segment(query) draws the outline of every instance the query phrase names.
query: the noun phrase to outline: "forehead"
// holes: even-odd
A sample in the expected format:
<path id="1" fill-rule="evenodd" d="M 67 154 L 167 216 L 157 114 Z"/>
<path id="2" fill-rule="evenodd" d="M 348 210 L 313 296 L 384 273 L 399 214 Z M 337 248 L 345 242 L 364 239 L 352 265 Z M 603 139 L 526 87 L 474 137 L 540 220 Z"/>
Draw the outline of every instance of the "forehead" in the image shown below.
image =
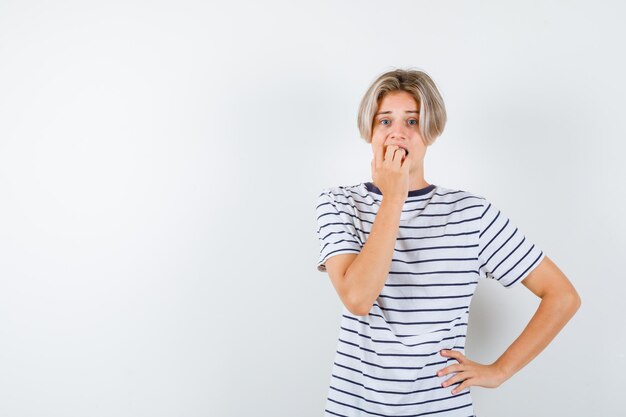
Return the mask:
<path id="1" fill-rule="evenodd" d="M 381 113 L 400 112 L 402 113 L 408 110 L 413 111 L 419 111 L 416 101 L 411 94 L 405 91 L 395 91 L 387 94 L 383 97 L 379 104 L 379 108 L 376 114 L 377 115 Z"/>

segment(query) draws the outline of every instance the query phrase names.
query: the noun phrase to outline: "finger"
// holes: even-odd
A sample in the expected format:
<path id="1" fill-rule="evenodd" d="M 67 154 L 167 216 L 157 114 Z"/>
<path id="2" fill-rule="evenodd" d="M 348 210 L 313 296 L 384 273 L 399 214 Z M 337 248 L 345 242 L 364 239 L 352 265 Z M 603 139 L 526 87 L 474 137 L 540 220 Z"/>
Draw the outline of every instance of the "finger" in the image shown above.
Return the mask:
<path id="1" fill-rule="evenodd" d="M 402 163 L 402 167 L 407 169 L 407 171 L 409 166 L 410 166 L 412 159 L 412 155 L 411 153 L 407 153 L 405 157 L 403 162 Z M 405 152 L 406 154 L 406 151 Z"/>
<path id="2" fill-rule="evenodd" d="M 386 147 L 385 152 L 384 160 L 387 161 L 393 161 L 393 157 L 395 149 L 398 146 L 394 145 L 390 145 Z"/>
<path id="3" fill-rule="evenodd" d="M 473 378 L 469 378 L 465 380 L 457 387 L 455 388 L 450 392 L 454 395 L 455 395 L 459 393 L 473 385 Z"/>
<path id="4" fill-rule="evenodd" d="M 394 161 L 396 161 L 400 163 L 400 164 L 403 162 L 402 158 L 406 155 L 406 151 L 402 148 L 399 147 L 396 151 L 394 155 Z"/>
<path id="5" fill-rule="evenodd" d="M 454 364 L 440 370 L 437 374 L 438 376 L 442 376 L 455 372 L 457 372 L 462 370 L 460 364 Z"/>
<path id="6" fill-rule="evenodd" d="M 401 160 L 403 153 L 403 149 L 396 145 L 392 145 L 393 147 L 392 151 L 391 160 L 394 164 L 394 165 L 399 166 L 401 162 Z"/>
<path id="7" fill-rule="evenodd" d="M 453 350 L 442 350 L 440 355 L 447 357 L 451 357 L 455 359 L 460 363 L 462 363 L 465 359 L 464 355 L 460 352 Z"/>
<path id="8" fill-rule="evenodd" d="M 469 376 L 466 372 L 460 372 L 455 375 L 442 383 L 442 387 L 446 387 L 457 383 L 465 380 L 470 377 Z"/>

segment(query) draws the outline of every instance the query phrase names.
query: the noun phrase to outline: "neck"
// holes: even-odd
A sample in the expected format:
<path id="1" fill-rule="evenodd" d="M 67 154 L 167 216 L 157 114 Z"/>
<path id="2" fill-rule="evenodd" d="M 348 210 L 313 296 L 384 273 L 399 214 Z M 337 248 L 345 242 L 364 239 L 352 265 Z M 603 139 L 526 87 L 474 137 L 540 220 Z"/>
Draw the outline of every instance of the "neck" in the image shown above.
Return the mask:
<path id="1" fill-rule="evenodd" d="M 421 164 L 415 171 L 411 170 L 409 173 L 409 190 L 415 190 L 424 188 L 430 185 L 424 178 L 424 168 Z"/>

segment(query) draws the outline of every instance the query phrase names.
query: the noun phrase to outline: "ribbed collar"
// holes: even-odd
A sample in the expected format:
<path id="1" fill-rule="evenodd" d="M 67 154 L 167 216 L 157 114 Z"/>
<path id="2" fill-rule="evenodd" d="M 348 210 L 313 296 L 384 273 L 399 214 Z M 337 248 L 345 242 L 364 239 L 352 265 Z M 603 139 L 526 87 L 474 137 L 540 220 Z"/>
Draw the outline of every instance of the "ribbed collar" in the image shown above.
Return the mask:
<path id="1" fill-rule="evenodd" d="M 427 194 L 437 186 L 435 184 L 431 184 L 423 188 L 414 190 L 410 190 L 408 193 L 408 197 L 418 196 Z M 381 195 L 382 195 L 382 191 L 371 182 L 366 182 L 364 183 L 368 191 Z"/>

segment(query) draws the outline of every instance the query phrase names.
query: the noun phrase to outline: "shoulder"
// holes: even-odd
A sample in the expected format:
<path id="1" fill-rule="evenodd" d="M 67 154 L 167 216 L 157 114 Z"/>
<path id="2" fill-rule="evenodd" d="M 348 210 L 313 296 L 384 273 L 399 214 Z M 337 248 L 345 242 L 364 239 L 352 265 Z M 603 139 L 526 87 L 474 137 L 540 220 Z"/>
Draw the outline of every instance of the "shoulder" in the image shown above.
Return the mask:
<path id="1" fill-rule="evenodd" d="M 453 187 L 449 187 L 437 185 L 435 194 L 440 200 L 450 202 L 461 202 L 466 203 L 479 204 L 484 207 L 488 204 L 487 200 L 483 195 L 475 193 L 471 191 Z"/>
<path id="2" fill-rule="evenodd" d="M 329 186 L 322 189 L 318 195 L 318 200 L 341 202 L 350 201 L 356 196 L 362 197 L 366 193 L 366 189 L 363 182 L 358 184 L 350 185 L 345 185 Z"/>

